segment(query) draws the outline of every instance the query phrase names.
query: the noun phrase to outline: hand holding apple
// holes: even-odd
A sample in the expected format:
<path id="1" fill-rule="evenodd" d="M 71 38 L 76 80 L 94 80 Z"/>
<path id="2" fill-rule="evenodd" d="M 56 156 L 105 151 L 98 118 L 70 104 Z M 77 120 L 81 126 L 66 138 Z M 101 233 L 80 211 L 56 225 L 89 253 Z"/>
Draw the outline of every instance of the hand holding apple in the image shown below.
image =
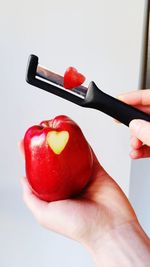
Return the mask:
<path id="1" fill-rule="evenodd" d="M 89 182 L 92 170 L 93 160 L 91 149 L 78 125 L 66 116 L 61 115 L 51 120 L 41 122 L 40 125 L 33 126 L 26 131 L 24 138 L 24 147 L 26 167 L 26 173 L 28 181 L 35 195 L 41 199 L 47 201 L 52 201 L 64 199 L 76 196 L 84 189 L 88 182 Z"/>
<path id="2" fill-rule="evenodd" d="M 23 198 L 25 203 L 30 210 L 37 221 L 40 225 L 50 230 L 80 242 L 90 253 L 97 265 L 98 266 L 121 266 L 122 262 L 128 263 L 124 266 L 133 266 L 133 262 L 135 258 L 135 266 L 137 266 L 137 257 L 141 259 L 138 266 L 146 266 L 138 251 L 143 251 L 145 259 L 145 262 L 149 263 L 148 254 L 150 258 L 150 245 L 149 240 L 144 233 L 138 222 L 135 214 L 127 198 L 121 189 L 111 177 L 110 177 L 99 163 L 92 150 L 93 156 L 93 165 L 91 178 L 85 190 L 77 197 L 72 199 L 68 199 L 60 201 L 56 201 L 48 203 L 41 200 L 33 194 L 26 179 L 22 179 L 23 193 Z M 115 255 L 119 255 L 120 261 L 118 265 L 118 259 Z M 130 260 L 132 264 L 128 264 Z"/>

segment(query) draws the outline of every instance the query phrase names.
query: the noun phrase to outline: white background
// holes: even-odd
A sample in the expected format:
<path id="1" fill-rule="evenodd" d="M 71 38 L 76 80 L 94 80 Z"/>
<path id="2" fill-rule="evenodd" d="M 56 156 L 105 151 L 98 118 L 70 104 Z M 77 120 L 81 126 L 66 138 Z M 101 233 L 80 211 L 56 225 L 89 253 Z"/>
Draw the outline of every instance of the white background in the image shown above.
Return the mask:
<path id="1" fill-rule="evenodd" d="M 115 96 L 127 91 L 138 88 L 140 66 L 144 12 L 144 0 L 116 0 L 70 1 L 65 0 L 21 1 L 17 0 L 11 1 L 6 0 L 1 3 L 0 16 L 1 37 L 0 46 L 1 63 L 0 68 L 1 101 L 0 106 L 1 122 L 0 141 L 0 168 L 1 172 L 0 179 L 0 266 L 7 267 L 31 267 L 40 266 L 63 267 L 85 266 L 90 267 L 94 266 L 92 260 L 85 250 L 77 243 L 43 229 L 38 225 L 23 203 L 20 183 L 20 179 L 24 174 L 24 163 L 18 151 L 17 143 L 23 136 L 27 128 L 43 120 L 48 119 L 60 114 L 66 114 L 76 121 L 80 126 L 102 164 L 109 173 L 119 184 L 127 195 L 129 190 L 130 160 L 128 155 L 130 150 L 129 143 L 129 133 L 128 128 L 122 125 L 116 125 L 111 118 L 95 110 L 84 109 L 29 85 L 25 81 L 25 74 L 28 56 L 32 53 L 39 56 L 41 64 L 62 75 L 67 67 L 71 65 L 75 67 L 87 76 L 86 86 L 93 79 L 104 92 Z"/>

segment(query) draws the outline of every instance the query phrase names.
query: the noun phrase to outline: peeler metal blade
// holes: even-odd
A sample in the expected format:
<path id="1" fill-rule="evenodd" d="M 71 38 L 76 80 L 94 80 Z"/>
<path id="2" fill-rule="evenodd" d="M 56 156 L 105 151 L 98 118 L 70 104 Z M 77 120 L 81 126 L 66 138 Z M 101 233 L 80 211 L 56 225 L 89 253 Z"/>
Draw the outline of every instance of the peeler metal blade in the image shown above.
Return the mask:
<path id="1" fill-rule="evenodd" d="M 64 87 L 64 77 L 51 71 L 44 67 L 39 65 L 39 58 L 35 55 L 30 55 L 28 61 L 26 77 L 26 81 L 30 84 L 40 88 L 46 91 L 61 97 L 72 102 L 81 106 L 82 106 L 87 92 L 87 88 L 83 86 L 80 86 L 71 90 L 66 90 Z"/>

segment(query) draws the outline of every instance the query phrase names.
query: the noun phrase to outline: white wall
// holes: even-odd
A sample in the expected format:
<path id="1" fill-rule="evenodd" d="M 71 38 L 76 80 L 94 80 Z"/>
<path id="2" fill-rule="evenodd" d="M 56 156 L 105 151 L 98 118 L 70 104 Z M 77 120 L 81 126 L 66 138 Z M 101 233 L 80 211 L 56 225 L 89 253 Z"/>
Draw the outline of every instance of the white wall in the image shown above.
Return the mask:
<path id="1" fill-rule="evenodd" d="M 142 159 L 132 162 L 131 169 L 130 189 L 129 194 L 130 200 L 135 210 L 139 220 L 142 226 L 149 236 L 150 236 L 150 210 L 149 206 L 150 200 L 150 167 L 149 169 L 150 163 L 150 159 Z"/>
<path id="2" fill-rule="evenodd" d="M 60 114 L 67 114 L 80 125 L 102 164 L 128 195 L 129 183 L 130 162 L 129 155 L 129 133 L 127 127 L 115 125 L 112 119 L 97 111 L 84 109 L 56 97 L 31 86 L 25 82 L 25 73 L 28 56 L 31 52 L 39 56 L 42 64 L 57 72 L 62 74 L 68 66 L 73 65 L 87 76 L 87 86 L 89 81 L 94 80 L 101 89 L 114 96 L 126 91 L 137 89 L 141 48 L 144 6 L 144 0 L 117 0 L 69 1 L 47 0 L 39 1 L 31 0 L 21 1 L 17 0 L 11 1 L 6 0 L 1 3 L 0 14 L 1 39 L 0 44 L 1 62 L 0 66 L 1 102 L 0 106 L 1 122 L 0 141 L 1 139 L 0 167 L 1 171 L 0 198 L 0 245 L 1 249 L 0 258 L 0 265 L 4 267 L 48 266 L 94 266 L 90 257 L 77 243 L 47 231 L 38 226 L 30 213 L 23 204 L 20 185 L 20 178 L 24 173 L 24 165 L 18 152 L 17 143 L 23 136 L 26 129 L 30 126 L 39 122 L 44 119 L 48 119 Z"/>
<path id="3" fill-rule="evenodd" d="M 150 211 L 149 207 L 150 199 L 150 167 L 149 169 L 150 163 L 150 158 L 147 159 L 133 160 L 131 164 L 130 182 L 129 189 L 129 198 L 136 212 L 138 218 L 142 226 L 148 235 L 150 236 Z M 141 56 L 141 70 L 139 76 L 139 90 L 140 88 L 141 90 L 143 81 L 144 60 L 143 60 L 145 52 L 143 48 L 143 56 Z M 147 20 L 149 19 L 149 26 L 150 24 L 150 14 L 148 18 L 146 14 L 150 13 L 149 7 L 150 9 L 150 2 L 146 0 L 145 5 L 145 18 L 143 22 L 146 26 Z M 150 56 L 149 54 L 147 63 L 148 67 L 148 73 L 145 86 L 146 88 L 150 88 Z M 150 51 L 150 29 L 149 32 L 149 46 L 148 51 Z M 143 33 L 143 42 L 145 38 L 144 36 L 146 32 L 144 30 Z M 144 26 L 143 30 L 147 28 L 145 27 Z"/>

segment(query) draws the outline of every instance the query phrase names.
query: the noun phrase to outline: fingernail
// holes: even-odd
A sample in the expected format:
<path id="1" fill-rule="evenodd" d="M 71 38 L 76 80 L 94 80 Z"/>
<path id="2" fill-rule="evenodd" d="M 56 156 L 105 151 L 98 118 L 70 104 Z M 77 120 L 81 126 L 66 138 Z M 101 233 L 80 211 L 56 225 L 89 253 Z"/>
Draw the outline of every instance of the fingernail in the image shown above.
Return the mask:
<path id="1" fill-rule="evenodd" d="M 129 126 L 132 132 L 133 131 L 134 132 L 138 132 L 139 128 L 141 127 L 142 123 L 140 120 L 132 120 L 129 125 Z"/>

